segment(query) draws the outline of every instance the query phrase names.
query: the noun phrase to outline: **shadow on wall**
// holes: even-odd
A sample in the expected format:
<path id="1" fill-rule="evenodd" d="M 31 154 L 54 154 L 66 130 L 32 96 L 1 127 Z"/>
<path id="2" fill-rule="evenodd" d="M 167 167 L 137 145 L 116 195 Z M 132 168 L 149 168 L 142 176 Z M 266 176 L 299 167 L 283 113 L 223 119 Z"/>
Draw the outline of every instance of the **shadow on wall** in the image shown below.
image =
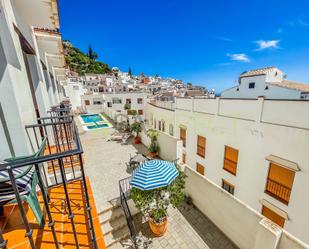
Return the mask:
<path id="1" fill-rule="evenodd" d="M 0 31 L 1 29 L 0 38 L 0 83 L 1 83 L 7 64 L 11 64 L 13 66 L 19 69 L 21 69 L 21 65 L 20 65 L 18 57 L 15 50 L 14 43 L 10 34 L 10 32 L 8 28 L 8 25 L 3 15 L 4 12 L 0 8 Z M 5 34 L 6 40 L 5 44 L 8 52 L 9 50 L 10 56 L 7 58 L 5 55 L 3 47 L 3 39 Z"/>

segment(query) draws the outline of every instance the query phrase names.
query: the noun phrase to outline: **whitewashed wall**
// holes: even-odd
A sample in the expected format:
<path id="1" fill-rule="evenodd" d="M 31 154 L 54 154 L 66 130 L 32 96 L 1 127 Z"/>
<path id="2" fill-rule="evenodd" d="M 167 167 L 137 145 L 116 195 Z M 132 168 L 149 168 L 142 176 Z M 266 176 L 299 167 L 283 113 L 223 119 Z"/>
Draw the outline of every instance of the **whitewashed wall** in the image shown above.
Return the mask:
<path id="1" fill-rule="evenodd" d="M 285 223 L 284 228 L 307 243 L 309 243 L 309 237 L 305 228 L 309 226 L 309 220 L 303 217 L 308 215 L 309 205 L 309 201 L 307 197 L 309 186 L 309 168 L 307 155 L 309 146 L 309 101 L 296 101 L 265 100 L 261 97 L 257 100 L 200 99 L 181 99 L 176 100 L 175 121 L 175 137 L 180 137 L 180 126 L 187 126 L 187 140 L 186 155 L 187 163 L 192 169 L 196 170 L 196 163 L 202 164 L 205 168 L 206 177 L 221 187 L 222 178 L 235 186 L 235 196 L 260 213 L 262 208 L 261 200 L 265 200 L 287 213 L 289 218 Z M 289 205 L 284 204 L 264 193 L 269 164 L 265 158 L 271 154 L 297 163 L 301 170 L 296 173 Z M 239 156 L 236 177 L 223 169 L 224 148 L 225 144 L 239 150 Z M 206 136 L 206 158 L 197 155 L 197 135 Z M 158 108 L 157 112 L 162 111 Z"/>
<path id="2" fill-rule="evenodd" d="M 168 161 L 173 161 L 182 157 L 179 148 L 181 145 L 182 147 L 182 141 L 176 138 L 164 133 L 159 131 L 158 139 L 159 149 L 159 154 L 160 158 L 161 158 Z M 142 131 L 140 135 L 141 135 L 142 143 L 148 148 L 150 144 L 150 140 L 147 136 L 145 132 L 149 127 L 146 129 Z"/>
<path id="3" fill-rule="evenodd" d="M 272 223 L 250 207 L 234 197 L 206 178 L 190 168 L 191 167 L 186 167 L 185 172 L 187 176 L 186 181 L 186 194 L 191 197 L 194 205 L 212 221 L 224 233 L 238 246 L 243 249 L 308 249 L 309 247 L 303 243 L 298 241 L 294 236 L 288 234 L 280 228 Z"/>

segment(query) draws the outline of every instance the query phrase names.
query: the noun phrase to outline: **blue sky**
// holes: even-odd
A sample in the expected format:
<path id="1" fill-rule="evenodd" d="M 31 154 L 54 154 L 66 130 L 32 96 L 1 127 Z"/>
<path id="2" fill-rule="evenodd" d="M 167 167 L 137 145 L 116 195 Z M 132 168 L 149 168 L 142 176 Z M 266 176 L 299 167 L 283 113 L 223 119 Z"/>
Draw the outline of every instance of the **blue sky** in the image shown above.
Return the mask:
<path id="1" fill-rule="evenodd" d="M 174 77 L 220 91 L 234 85 L 239 74 L 246 70 L 267 66 L 277 66 L 288 74 L 288 79 L 303 82 L 309 84 L 309 0 L 284 1 L 280 0 L 193 0 L 189 1 L 181 0 L 130 0 L 107 1 L 97 0 L 85 1 L 80 0 L 72 1 L 59 0 L 61 29 L 64 39 L 68 39 L 76 46 L 86 52 L 89 44 L 99 55 L 101 60 L 124 71 L 130 66 L 134 74 L 145 73 L 151 75 L 157 74 L 167 77 Z"/>

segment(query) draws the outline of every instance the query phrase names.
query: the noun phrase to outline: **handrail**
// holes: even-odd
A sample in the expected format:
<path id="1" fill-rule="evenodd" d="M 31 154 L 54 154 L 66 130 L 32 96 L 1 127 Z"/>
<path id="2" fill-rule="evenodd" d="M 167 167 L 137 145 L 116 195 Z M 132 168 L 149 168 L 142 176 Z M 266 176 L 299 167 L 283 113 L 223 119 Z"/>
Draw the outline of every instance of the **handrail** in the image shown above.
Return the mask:
<path id="1" fill-rule="evenodd" d="M 132 239 L 134 249 L 137 249 L 137 234 L 133 218 L 131 214 L 131 212 L 127 202 L 127 198 L 128 198 L 130 194 L 131 186 L 129 183 L 131 177 L 129 177 L 119 180 L 120 201 L 124 212 L 128 227 L 130 231 L 131 241 Z"/>

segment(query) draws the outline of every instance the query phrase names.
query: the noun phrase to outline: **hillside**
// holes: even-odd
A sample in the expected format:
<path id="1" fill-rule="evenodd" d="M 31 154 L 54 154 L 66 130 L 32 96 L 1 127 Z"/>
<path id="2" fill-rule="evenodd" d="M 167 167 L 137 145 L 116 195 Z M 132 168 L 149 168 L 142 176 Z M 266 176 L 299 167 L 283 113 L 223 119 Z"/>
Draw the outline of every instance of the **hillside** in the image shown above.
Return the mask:
<path id="1" fill-rule="evenodd" d="M 68 41 L 64 41 L 63 44 L 65 57 L 67 65 L 69 66 L 71 70 L 76 72 L 80 75 L 84 75 L 86 73 L 98 73 L 98 74 L 111 72 L 111 70 L 108 64 L 102 62 L 97 60 L 98 56 L 95 52 L 94 53 L 89 45 L 89 49 L 88 54 L 83 53 L 82 51 L 75 47 Z"/>

